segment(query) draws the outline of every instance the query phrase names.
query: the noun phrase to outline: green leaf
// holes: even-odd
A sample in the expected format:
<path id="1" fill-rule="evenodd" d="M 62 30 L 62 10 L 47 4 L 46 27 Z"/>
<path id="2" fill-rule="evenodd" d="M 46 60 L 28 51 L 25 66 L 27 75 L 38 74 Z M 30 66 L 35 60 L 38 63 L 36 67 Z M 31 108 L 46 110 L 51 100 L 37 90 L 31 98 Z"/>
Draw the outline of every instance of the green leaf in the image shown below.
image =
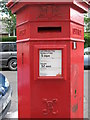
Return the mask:
<path id="1" fill-rule="evenodd" d="M 2 21 L 4 25 L 5 23 L 6 29 L 6 31 L 12 33 L 14 32 L 12 31 L 16 29 L 16 15 L 12 14 L 11 10 L 10 10 L 7 8 L 5 0 L 4 0 L 1 2 L 0 3 L 1 10 L 0 11 L 1 11 L 3 15 L 2 18 L 3 16 Z M 4 17 L 4 15 L 6 16 L 8 17 Z"/>

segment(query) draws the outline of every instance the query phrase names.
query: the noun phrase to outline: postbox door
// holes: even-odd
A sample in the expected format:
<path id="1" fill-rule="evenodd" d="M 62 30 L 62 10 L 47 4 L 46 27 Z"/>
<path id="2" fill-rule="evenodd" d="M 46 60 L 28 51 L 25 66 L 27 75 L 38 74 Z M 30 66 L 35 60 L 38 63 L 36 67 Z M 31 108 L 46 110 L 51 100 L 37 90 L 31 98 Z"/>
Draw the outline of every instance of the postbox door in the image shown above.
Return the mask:
<path id="1" fill-rule="evenodd" d="M 48 117 L 55 118 L 59 118 L 64 117 L 65 114 L 68 119 L 69 115 L 70 103 L 69 90 L 70 87 L 69 80 L 67 77 L 67 65 L 68 60 L 67 57 L 67 53 L 69 53 L 69 48 L 67 47 L 69 43 L 64 44 L 64 42 L 48 42 L 48 46 L 46 42 L 40 42 L 36 44 L 34 43 L 31 44 L 30 57 L 31 55 L 30 61 L 31 59 L 32 63 L 30 67 L 31 68 L 30 72 L 31 74 L 30 81 L 31 87 L 30 91 L 31 97 L 31 107 L 30 105 L 31 113 L 31 117 L 34 118 L 50 118 Z M 65 108 L 65 104 L 67 103 L 67 105 Z M 68 73 L 69 75 L 69 70 Z"/>

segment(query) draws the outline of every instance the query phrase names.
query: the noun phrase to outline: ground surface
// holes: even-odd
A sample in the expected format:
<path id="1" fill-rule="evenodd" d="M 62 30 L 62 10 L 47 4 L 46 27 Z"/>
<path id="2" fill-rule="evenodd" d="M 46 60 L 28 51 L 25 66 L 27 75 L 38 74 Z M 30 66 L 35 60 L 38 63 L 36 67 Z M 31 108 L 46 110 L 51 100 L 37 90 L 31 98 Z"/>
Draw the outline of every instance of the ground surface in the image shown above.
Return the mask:
<path id="1" fill-rule="evenodd" d="M 6 70 L 8 71 L 4 70 L 2 72 L 8 79 L 13 90 L 12 101 L 12 103 L 10 109 L 5 117 L 8 118 L 17 118 L 18 116 L 18 101 L 17 88 L 17 71 L 10 71 Z"/>
<path id="2" fill-rule="evenodd" d="M 18 104 L 17 89 L 17 73 L 18 72 L 14 71 L 5 70 L 1 72 L 7 77 L 10 82 L 11 85 L 13 89 L 12 104 L 10 109 L 5 117 L 8 118 L 17 118 L 18 116 Z M 87 118 L 88 118 L 88 115 L 90 119 L 90 94 L 89 96 L 90 90 L 90 84 L 89 80 L 90 76 L 90 70 L 85 70 L 84 73 L 84 87 L 85 85 L 84 94 L 84 117 Z"/>

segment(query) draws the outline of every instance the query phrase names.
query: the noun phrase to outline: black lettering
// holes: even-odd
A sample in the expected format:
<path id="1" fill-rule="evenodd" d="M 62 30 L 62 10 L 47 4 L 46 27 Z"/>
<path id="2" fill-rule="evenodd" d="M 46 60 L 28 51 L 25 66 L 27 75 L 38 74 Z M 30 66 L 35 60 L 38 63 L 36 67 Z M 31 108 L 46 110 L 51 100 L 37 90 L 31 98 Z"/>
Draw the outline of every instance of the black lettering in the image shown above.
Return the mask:
<path id="1" fill-rule="evenodd" d="M 50 55 L 44 55 L 44 57 L 50 57 Z"/>
<path id="2" fill-rule="evenodd" d="M 51 64 L 50 66 L 45 66 L 51 68 Z"/>

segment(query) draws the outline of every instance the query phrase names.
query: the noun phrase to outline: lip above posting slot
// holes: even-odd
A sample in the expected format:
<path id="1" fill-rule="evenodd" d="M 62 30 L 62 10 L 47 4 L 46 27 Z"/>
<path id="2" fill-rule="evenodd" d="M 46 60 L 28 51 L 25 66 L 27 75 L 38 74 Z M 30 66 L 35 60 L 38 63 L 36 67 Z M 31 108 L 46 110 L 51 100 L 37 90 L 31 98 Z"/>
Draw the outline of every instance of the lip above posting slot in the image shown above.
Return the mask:
<path id="1" fill-rule="evenodd" d="M 61 32 L 61 27 L 38 27 L 38 32 L 41 33 L 54 32 Z"/>

